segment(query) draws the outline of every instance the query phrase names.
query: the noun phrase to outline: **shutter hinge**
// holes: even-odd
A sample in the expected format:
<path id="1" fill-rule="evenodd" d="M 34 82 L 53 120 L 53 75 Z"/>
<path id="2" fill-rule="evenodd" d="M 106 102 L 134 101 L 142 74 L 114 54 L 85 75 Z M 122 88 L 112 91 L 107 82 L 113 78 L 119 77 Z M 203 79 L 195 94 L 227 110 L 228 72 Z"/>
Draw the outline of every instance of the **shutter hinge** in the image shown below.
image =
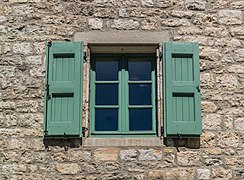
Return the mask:
<path id="1" fill-rule="evenodd" d="M 51 47 L 52 46 L 52 42 L 50 40 L 47 45 L 49 47 Z"/>
<path id="2" fill-rule="evenodd" d="M 84 56 L 83 59 L 84 57 L 84 62 L 87 62 L 87 52 L 84 52 Z"/>

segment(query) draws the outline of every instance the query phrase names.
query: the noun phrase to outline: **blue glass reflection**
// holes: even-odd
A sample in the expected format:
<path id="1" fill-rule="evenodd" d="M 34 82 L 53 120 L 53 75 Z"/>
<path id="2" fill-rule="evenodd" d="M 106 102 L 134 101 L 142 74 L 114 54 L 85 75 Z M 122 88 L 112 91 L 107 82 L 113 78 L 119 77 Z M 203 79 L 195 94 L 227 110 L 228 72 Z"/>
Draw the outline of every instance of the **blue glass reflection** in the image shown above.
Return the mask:
<path id="1" fill-rule="evenodd" d="M 118 84 L 96 84 L 96 97 L 95 99 L 96 105 L 118 105 Z"/>
<path id="2" fill-rule="evenodd" d="M 95 109 L 95 130 L 98 131 L 117 131 L 118 129 L 118 109 L 112 109 L 98 108 L 100 109 Z"/>
<path id="3" fill-rule="evenodd" d="M 107 81 L 118 80 L 118 61 L 96 61 L 96 80 L 99 81 Z"/>
<path id="4" fill-rule="evenodd" d="M 129 130 L 131 131 L 148 130 L 152 130 L 152 109 L 140 108 L 134 108 L 129 110 Z"/>
<path id="5" fill-rule="evenodd" d="M 129 104 L 132 105 L 151 105 L 151 84 L 129 84 Z"/>
<path id="6" fill-rule="evenodd" d="M 132 60 L 128 62 L 129 78 L 129 80 L 133 81 L 146 80 L 151 80 L 151 61 L 137 61 L 133 60 L 132 62 Z"/>

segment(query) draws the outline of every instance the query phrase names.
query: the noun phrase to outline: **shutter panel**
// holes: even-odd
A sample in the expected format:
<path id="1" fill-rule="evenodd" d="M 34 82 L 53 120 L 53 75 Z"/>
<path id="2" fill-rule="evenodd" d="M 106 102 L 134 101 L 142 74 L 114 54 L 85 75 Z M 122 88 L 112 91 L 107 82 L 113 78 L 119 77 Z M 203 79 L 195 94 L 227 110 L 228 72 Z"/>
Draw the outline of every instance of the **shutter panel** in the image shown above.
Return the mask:
<path id="1" fill-rule="evenodd" d="M 62 136 L 73 137 L 82 137 L 82 87 L 83 65 L 83 42 L 52 42 L 50 47 L 47 46 L 47 51 L 46 80 L 45 103 L 45 126 L 44 128 L 46 137 L 51 136 L 64 137 Z"/>
<path id="2" fill-rule="evenodd" d="M 177 135 L 188 136 L 200 135 L 202 130 L 201 116 L 200 95 L 200 78 L 199 55 L 199 47 L 197 43 L 166 42 L 163 46 L 164 56 L 164 60 L 163 64 L 164 68 L 164 106 L 165 110 L 164 115 L 164 136 L 173 136 Z"/>

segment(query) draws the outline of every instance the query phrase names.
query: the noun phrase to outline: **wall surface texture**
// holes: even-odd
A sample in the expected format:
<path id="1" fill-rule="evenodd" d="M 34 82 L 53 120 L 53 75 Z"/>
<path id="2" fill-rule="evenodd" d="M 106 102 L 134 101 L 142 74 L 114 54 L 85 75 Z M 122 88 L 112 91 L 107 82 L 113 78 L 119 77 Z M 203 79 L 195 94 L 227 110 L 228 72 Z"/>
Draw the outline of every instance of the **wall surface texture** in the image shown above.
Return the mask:
<path id="1" fill-rule="evenodd" d="M 72 0 L 0 0 L 0 179 L 158 179 L 244 179 L 244 40 L 244 0 Z M 75 33 L 93 31 L 123 31 L 137 30 L 142 32 L 155 31 L 163 33 L 167 31 L 171 41 L 199 42 L 200 48 L 201 84 L 203 133 L 200 139 L 200 147 L 196 148 L 195 142 L 190 139 L 184 139 L 178 140 L 178 151 L 173 141 L 169 140 L 168 146 L 148 146 L 106 147 L 84 147 L 79 140 L 57 140 L 45 145 L 43 139 L 45 59 L 45 41 L 57 41 L 74 40 Z"/>

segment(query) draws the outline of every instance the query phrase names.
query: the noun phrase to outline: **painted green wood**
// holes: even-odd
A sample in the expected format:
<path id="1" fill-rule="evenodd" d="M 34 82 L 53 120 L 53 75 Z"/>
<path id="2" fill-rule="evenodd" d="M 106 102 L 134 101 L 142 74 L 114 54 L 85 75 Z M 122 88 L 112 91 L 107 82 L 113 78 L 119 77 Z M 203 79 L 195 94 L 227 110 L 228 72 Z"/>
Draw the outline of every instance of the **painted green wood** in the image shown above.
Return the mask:
<path id="1" fill-rule="evenodd" d="M 90 76 L 91 84 L 91 102 L 90 106 L 91 112 L 90 116 L 91 122 L 90 130 L 90 135 L 94 137 L 122 137 L 127 136 L 134 137 L 144 137 L 146 136 L 151 137 L 155 137 L 156 133 L 156 99 L 155 101 L 156 94 L 156 90 L 155 86 L 156 82 L 155 75 L 155 57 L 151 55 L 146 54 L 142 55 L 143 54 L 118 54 L 114 55 L 104 54 L 93 54 L 91 57 L 91 78 Z M 118 131 L 95 131 L 95 108 L 119 108 L 118 126 Z M 114 105 L 109 106 L 95 105 L 95 88 L 97 83 L 119 83 L 119 97 L 118 106 Z M 152 108 L 152 131 L 129 131 L 129 108 Z M 130 58 L 141 60 L 148 59 L 149 56 L 152 62 L 151 81 L 129 81 L 128 66 L 128 62 Z M 152 84 L 152 105 L 145 105 L 129 106 L 129 83 L 133 84 L 140 83 L 147 83 Z M 118 60 L 119 64 L 118 81 L 96 81 L 96 74 L 95 61 L 99 60 Z"/>
<path id="2" fill-rule="evenodd" d="M 200 97 L 200 93 L 197 88 L 200 86 L 200 78 L 199 55 L 199 48 L 197 43 L 168 42 L 163 44 L 164 58 L 163 64 L 164 76 L 164 137 L 171 136 L 200 135 L 202 131 L 201 113 L 201 109 L 200 105 L 201 101 Z"/>
<path id="3" fill-rule="evenodd" d="M 45 137 L 58 137 L 71 136 L 82 137 L 82 98 L 83 64 L 83 42 L 52 42 L 50 48 L 47 47 L 47 63 L 46 80 L 46 84 L 49 88 L 45 93 Z"/>

